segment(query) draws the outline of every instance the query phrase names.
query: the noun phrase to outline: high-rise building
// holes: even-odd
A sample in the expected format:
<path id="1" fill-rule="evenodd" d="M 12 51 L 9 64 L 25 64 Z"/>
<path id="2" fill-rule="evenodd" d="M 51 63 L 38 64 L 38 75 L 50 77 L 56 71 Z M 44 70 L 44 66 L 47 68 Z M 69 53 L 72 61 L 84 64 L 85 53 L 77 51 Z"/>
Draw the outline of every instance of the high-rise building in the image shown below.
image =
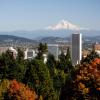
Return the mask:
<path id="1" fill-rule="evenodd" d="M 72 34 L 72 40 L 71 44 L 72 42 L 71 47 L 72 45 L 71 50 L 71 54 L 72 64 L 75 65 L 79 64 L 82 57 L 82 34 L 76 33 L 77 34 Z"/>

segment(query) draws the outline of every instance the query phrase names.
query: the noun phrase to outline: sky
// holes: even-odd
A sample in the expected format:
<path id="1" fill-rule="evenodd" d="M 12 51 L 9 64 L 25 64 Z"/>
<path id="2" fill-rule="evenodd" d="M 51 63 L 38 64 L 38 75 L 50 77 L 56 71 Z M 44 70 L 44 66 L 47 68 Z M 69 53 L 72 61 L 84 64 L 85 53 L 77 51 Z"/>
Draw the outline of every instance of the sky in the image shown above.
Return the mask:
<path id="1" fill-rule="evenodd" d="M 22 30 L 26 30 L 30 31 L 34 30 L 43 29 L 48 26 L 51 25 L 58 23 L 61 20 L 65 20 L 73 23 L 79 26 L 84 27 L 91 29 L 100 30 L 100 0 L 0 0 L 0 31 L 9 31 Z"/>

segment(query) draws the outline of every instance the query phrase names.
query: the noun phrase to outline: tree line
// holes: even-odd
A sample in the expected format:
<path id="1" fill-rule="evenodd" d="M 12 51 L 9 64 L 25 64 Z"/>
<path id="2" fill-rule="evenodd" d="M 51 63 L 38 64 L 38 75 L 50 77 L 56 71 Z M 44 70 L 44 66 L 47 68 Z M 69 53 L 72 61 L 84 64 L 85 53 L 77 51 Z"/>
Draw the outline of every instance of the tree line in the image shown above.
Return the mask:
<path id="1" fill-rule="evenodd" d="M 44 65 L 43 59 L 43 55 L 45 52 L 46 54 L 48 50 L 47 48 L 47 44 L 44 44 L 40 43 L 38 49 L 38 54 L 35 59 L 29 60 L 24 60 L 24 53 L 20 49 L 16 50 L 18 51 L 18 55 L 17 55 L 16 59 L 13 57 L 9 50 L 7 50 L 4 54 L 3 52 L 1 56 L 0 54 L 0 85 L 7 80 L 7 81 L 10 85 L 12 80 L 13 81 L 16 80 L 16 84 L 20 84 L 21 83 L 25 85 L 25 87 L 27 86 L 34 91 L 35 91 L 38 100 L 59 100 L 59 97 L 62 85 L 64 85 L 66 79 L 67 73 L 67 72 L 69 69 L 69 64 L 71 67 L 71 64 L 70 55 L 68 54 L 65 56 L 62 51 L 62 53 L 59 57 L 59 61 L 56 61 L 53 55 L 49 54 L 48 57 L 47 63 L 45 64 Z M 5 98 L 3 99 L 6 100 L 5 97 L 7 98 L 6 94 L 9 94 L 7 88 L 6 90 L 5 88 L 6 92 L 1 91 L 1 98 Z M 15 100 L 19 96 L 13 96 L 12 98 L 10 94 L 8 97 L 12 100 Z M 14 95 L 18 95 L 16 92 Z M 29 99 L 24 99 L 27 100 Z M 14 98 L 15 97 L 16 97 L 15 99 Z M 32 100 L 34 100 L 33 98 Z"/>
<path id="2" fill-rule="evenodd" d="M 52 54 L 48 54 L 47 62 L 46 65 L 43 61 L 43 54 L 48 52 L 47 44 L 44 44 L 40 43 L 38 47 L 38 54 L 35 59 L 29 60 L 27 59 L 26 61 L 24 58 L 24 52 L 19 49 L 17 50 L 18 52 L 16 59 L 12 56 L 9 50 L 8 50 L 0 56 L 0 99 L 3 100 L 80 100 L 81 97 L 81 100 L 92 100 L 92 98 L 94 98 L 93 100 L 98 100 L 100 92 L 99 82 L 100 82 L 99 78 L 100 72 L 100 59 L 98 55 L 93 51 L 85 58 L 82 59 L 81 64 L 77 65 L 73 67 L 71 61 L 70 53 L 70 49 L 68 47 L 67 52 L 67 53 L 65 56 L 63 52 L 59 55 L 59 59 L 57 62 Z M 29 95 L 25 95 L 28 94 L 29 92 Z"/>

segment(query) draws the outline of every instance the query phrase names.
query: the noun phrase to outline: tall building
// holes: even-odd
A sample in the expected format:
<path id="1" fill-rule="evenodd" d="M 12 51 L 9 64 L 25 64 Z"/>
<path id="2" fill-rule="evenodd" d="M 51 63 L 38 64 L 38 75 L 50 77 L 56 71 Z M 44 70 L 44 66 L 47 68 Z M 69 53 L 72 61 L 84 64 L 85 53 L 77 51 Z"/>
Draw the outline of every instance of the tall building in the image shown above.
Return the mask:
<path id="1" fill-rule="evenodd" d="M 75 65 L 79 64 L 82 57 L 82 34 L 76 33 L 77 34 L 72 34 L 72 42 L 71 47 L 72 45 L 71 50 L 71 54 L 72 64 Z"/>

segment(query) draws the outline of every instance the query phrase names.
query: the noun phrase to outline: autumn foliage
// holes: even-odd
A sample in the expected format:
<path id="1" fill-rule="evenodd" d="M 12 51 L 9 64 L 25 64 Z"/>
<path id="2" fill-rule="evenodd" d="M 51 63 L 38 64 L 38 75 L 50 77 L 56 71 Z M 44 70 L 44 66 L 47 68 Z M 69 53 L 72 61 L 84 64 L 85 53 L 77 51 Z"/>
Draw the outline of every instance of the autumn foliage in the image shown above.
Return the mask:
<path id="1" fill-rule="evenodd" d="M 86 95 L 91 98 L 92 96 L 96 98 L 98 98 L 99 95 L 97 94 L 100 94 L 100 59 L 98 58 L 94 59 L 90 64 L 85 64 L 81 65 L 76 75 L 76 78 L 73 82 L 77 88 L 78 91 L 82 93 L 82 95 L 85 95 L 86 97 Z"/>
<path id="2" fill-rule="evenodd" d="M 70 76 L 67 80 L 64 87 L 62 88 L 61 92 L 61 96 L 60 100 L 100 100 L 100 58 L 95 58 L 93 61 L 92 59 L 90 63 L 84 63 L 80 65 L 78 65 L 76 66 L 74 71 L 70 74 L 68 75 Z"/>
<path id="3" fill-rule="evenodd" d="M 36 100 L 37 96 L 35 92 L 36 91 L 31 90 L 28 86 L 26 86 L 22 83 L 15 81 L 17 80 L 11 80 L 13 81 L 6 80 L 5 82 L 5 80 L 2 82 L 3 84 L 0 85 L 1 86 L 2 85 L 3 87 L 2 88 L 0 87 L 0 91 L 1 89 L 0 94 L 1 98 L 3 98 L 5 100 Z M 4 84 L 6 85 L 3 85 Z M 5 89 L 2 89 L 3 88 Z"/>
<path id="4" fill-rule="evenodd" d="M 6 79 L 1 82 L 0 83 L 0 100 L 4 100 L 4 96 L 7 91 L 8 87 L 9 89 L 10 81 Z"/>
<path id="5" fill-rule="evenodd" d="M 11 82 L 9 90 L 8 88 L 9 97 L 10 95 L 12 99 L 13 97 L 17 99 L 18 100 L 34 100 L 38 97 L 37 96 L 34 91 L 32 91 L 29 87 L 24 85 L 25 84 L 19 83 L 15 80 L 14 80 L 12 81 Z"/>

